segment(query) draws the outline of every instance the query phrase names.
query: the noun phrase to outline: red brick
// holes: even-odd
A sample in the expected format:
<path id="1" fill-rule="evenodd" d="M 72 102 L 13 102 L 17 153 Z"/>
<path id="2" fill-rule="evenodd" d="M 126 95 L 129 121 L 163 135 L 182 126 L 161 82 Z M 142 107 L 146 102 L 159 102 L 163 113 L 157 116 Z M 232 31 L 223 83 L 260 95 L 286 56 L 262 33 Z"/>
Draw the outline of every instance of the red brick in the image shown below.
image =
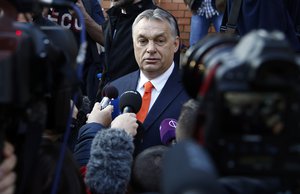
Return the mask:
<path id="1" fill-rule="evenodd" d="M 190 32 L 191 25 L 190 27 L 190 25 L 185 25 L 184 27 L 183 25 L 183 30 L 182 31 L 186 32 Z"/>
<path id="2" fill-rule="evenodd" d="M 189 39 L 189 33 L 182 32 L 180 35 L 181 39 Z"/>
<path id="3" fill-rule="evenodd" d="M 157 4 L 165 3 L 172 4 L 172 0 L 158 0 Z"/>
<path id="4" fill-rule="evenodd" d="M 190 24 L 190 18 L 178 18 L 178 24 Z"/>
<path id="5" fill-rule="evenodd" d="M 185 17 L 185 15 L 184 11 L 173 11 L 171 12 L 176 18 Z"/>
<path id="6" fill-rule="evenodd" d="M 181 43 L 185 46 L 189 47 L 189 39 L 181 39 Z"/>
<path id="7" fill-rule="evenodd" d="M 160 3 L 160 6 L 165 9 L 169 11 L 176 10 L 178 10 L 178 4 L 174 3 Z"/>
<path id="8" fill-rule="evenodd" d="M 185 11 L 184 14 L 185 12 L 184 17 L 186 17 L 190 18 L 192 15 L 191 11 Z"/>
<path id="9" fill-rule="evenodd" d="M 184 1 L 182 0 L 173 0 L 173 3 L 182 3 Z"/>
<path id="10" fill-rule="evenodd" d="M 179 4 L 178 5 L 178 9 L 181 10 L 188 10 L 187 6 L 183 3 Z"/>
<path id="11" fill-rule="evenodd" d="M 177 26 L 179 27 L 179 31 L 182 32 L 184 31 L 184 26 L 182 25 Z"/>

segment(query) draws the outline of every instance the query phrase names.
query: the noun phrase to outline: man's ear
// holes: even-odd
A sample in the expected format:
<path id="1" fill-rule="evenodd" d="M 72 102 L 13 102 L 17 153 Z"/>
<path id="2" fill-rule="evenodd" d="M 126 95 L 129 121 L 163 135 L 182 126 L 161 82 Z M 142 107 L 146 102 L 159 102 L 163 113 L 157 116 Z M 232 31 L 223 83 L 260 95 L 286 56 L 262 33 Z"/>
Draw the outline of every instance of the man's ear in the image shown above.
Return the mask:
<path id="1" fill-rule="evenodd" d="M 180 43 L 180 39 L 177 35 L 174 42 L 174 46 L 175 50 L 174 48 L 174 53 L 176 53 L 178 51 Z"/>

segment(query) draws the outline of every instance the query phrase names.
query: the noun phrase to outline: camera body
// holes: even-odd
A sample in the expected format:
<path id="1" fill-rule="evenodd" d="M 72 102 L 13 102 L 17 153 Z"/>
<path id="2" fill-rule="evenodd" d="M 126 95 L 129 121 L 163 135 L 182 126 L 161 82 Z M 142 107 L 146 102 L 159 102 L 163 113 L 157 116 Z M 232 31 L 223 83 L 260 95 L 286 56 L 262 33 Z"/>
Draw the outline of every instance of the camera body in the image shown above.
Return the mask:
<path id="1" fill-rule="evenodd" d="M 251 32 L 242 38 L 234 45 L 228 43 L 222 34 L 211 37 L 199 43 L 196 50 L 187 52 L 193 60 L 185 60 L 190 62 L 184 64 L 184 72 L 195 73 L 200 64 L 205 66 L 205 70 L 200 73 L 197 87 L 193 93 L 201 104 L 201 115 L 204 121 L 199 128 L 204 129 L 205 139 L 205 145 L 213 158 L 221 176 L 243 176 L 260 178 L 269 177 L 280 179 L 283 189 L 299 190 L 300 170 L 300 122 L 298 118 L 300 114 L 300 64 L 299 59 L 285 39 L 284 35 L 279 32 L 267 32 L 263 30 Z M 210 39 L 219 39 L 217 46 L 206 48 L 206 57 L 197 58 L 195 53 L 208 46 Z M 186 80 L 188 86 L 191 91 L 191 84 Z M 190 65 L 191 62 L 198 65 Z"/>
<path id="2" fill-rule="evenodd" d="M 2 106 L 8 105 L 16 108 L 25 109 L 30 103 L 53 96 L 54 93 L 63 89 L 67 89 L 74 93 L 74 89 L 80 84 L 76 72 L 76 59 L 78 48 L 77 43 L 72 32 L 57 25 L 49 26 L 40 26 L 33 23 L 23 23 L 15 21 L 17 17 L 17 10 L 13 5 L 3 0 L 0 5 L 3 10 L 3 15 L 0 19 L 0 39 L 1 43 L 0 52 L 1 73 L 3 74 L 0 79 L 1 85 L 0 104 Z"/>
<path id="3" fill-rule="evenodd" d="M 18 158 L 18 163 L 16 170 L 18 175 L 17 186 L 17 193 L 23 193 L 26 188 L 29 174 L 31 173 L 34 165 L 35 159 L 42 137 L 44 130 L 47 129 L 62 133 L 66 130 L 71 111 L 70 100 L 73 99 L 79 87 L 80 83 L 79 77 L 76 71 L 77 66 L 76 59 L 78 52 L 78 47 L 77 42 L 72 32 L 57 25 L 49 26 L 42 26 L 32 23 L 21 23 L 16 21 L 17 14 L 21 11 L 37 14 L 36 10 L 41 10 L 42 5 L 37 1 L 21 0 L 23 1 L 9 1 L 1 0 L 0 7 L 2 11 L 0 17 L 0 95 L 0 150 L 4 141 L 9 141 L 14 145 L 16 154 Z"/>

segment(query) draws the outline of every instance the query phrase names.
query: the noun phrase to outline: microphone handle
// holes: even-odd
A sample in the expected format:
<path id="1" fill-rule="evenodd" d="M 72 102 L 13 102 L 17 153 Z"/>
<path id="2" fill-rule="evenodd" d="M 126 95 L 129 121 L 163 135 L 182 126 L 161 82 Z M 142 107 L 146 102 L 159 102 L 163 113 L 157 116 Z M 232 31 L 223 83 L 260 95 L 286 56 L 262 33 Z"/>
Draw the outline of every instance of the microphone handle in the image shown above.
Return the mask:
<path id="1" fill-rule="evenodd" d="M 129 106 L 125 106 L 123 110 L 123 113 L 133 113 L 133 109 Z"/>
<path id="2" fill-rule="evenodd" d="M 103 98 L 100 103 L 101 110 L 102 110 L 110 104 L 110 99 L 107 97 L 103 97 Z"/>

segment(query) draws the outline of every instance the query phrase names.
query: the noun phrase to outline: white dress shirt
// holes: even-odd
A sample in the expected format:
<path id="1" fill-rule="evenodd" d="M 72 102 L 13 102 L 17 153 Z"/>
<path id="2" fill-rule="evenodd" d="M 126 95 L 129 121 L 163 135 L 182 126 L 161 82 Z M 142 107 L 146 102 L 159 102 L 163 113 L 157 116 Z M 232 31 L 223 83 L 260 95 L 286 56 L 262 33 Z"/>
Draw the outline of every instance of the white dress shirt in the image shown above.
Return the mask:
<path id="1" fill-rule="evenodd" d="M 143 96 L 144 92 L 144 84 L 149 81 L 152 83 L 153 87 L 151 95 L 151 99 L 149 108 L 148 112 L 150 110 L 156 100 L 163 88 L 168 79 L 172 72 L 174 68 L 174 61 L 171 66 L 161 75 L 154 79 L 150 80 L 145 76 L 141 70 L 140 72 L 140 76 L 136 90 Z"/>

